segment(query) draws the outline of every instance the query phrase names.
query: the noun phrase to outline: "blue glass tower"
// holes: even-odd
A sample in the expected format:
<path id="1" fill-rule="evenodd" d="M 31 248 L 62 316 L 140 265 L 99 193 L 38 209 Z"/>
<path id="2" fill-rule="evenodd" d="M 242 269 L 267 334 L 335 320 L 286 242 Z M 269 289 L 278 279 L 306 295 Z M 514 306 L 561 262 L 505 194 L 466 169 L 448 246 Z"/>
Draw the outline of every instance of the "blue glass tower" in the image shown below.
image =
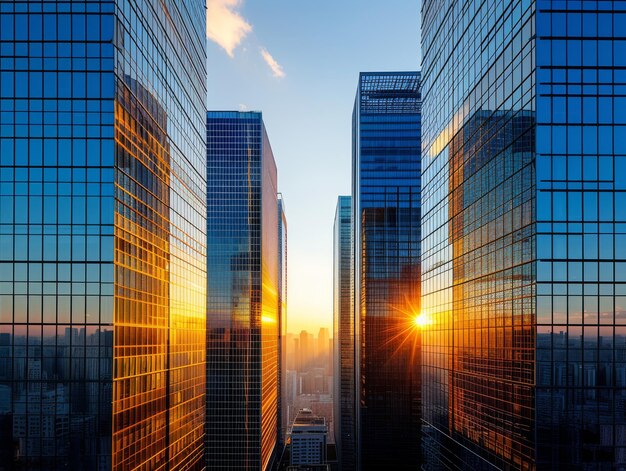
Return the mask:
<path id="1" fill-rule="evenodd" d="M 208 289 L 207 294 L 207 417 L 206 421 L 207 465 L 216 469 L 271 470 L 279 439 L 280 350 L 279 346 L 282 309 L 278 301 L 283 299 L 279 280 L 284 268 L 280 263 L 279 214 L 277 195 L 277 171 L 261 113 L 251 112 L 210 111 L 207 115 L 207 228 Z"/>
<path id="2" fill-rule="evenodd" d="M 423 422 L 426 469 L 619 469 L 626 466 L 626 320 L 626 253 L 624 249 L 626 222 L 626 99 L 626 2 L 580 1 L 428 1 L 423 2 L 423 216 L 422 308 L 431 321 L 423 336 Z"/>
<path id="3" fill-rule="evenodd" d="M 206 267 L 205 160 L 205 6 L 202 0 L 149 2 L 138 0 L 48 1 L 0 1 L 0 362 L 0 460 L 10 469 L 203 469 Z"/>
<path id="4" fill-rule="evenodd" d="M 354 250 L 355 365 L 357 404 L 356 418 L 357 440 L 357 465 L 362 469 L 415 469 L 420 463 L 420 399 L 419 332 L 415 324 L 420 302 L 420 179 L 421 113 L 420 74 L 416 72 L 360 73 L 353 115 L 353 144 L 352 189 Z"/>

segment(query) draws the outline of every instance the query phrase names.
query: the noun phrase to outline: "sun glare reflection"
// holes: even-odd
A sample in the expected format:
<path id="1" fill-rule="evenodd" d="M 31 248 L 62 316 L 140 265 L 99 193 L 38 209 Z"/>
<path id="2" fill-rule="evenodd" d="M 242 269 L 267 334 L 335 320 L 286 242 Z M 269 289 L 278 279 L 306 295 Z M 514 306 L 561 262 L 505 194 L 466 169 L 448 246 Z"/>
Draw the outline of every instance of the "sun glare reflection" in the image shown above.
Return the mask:
<path id="1" fill-rule="evenodd" d="M 431 317 L 427 314 L 420 311 L 418 303 L 406 298 L 402 306 L 388 306 L 393 310 L 399 312 L 401 316 L 397 323 L 392 323 L 385 333 L 388 337 L 383 345 L 392 347 L 391 357 L 400 354 L 408 349 L 410 356 L 412 362 L 420 361 L 421 339 L 421 332 L 429 326 L 433 324 Z"/>
<path id="2" fill-rule="evenodd" d="M 428 315 L 424 313 L 420 313 L 420 314 L 414 317 L 414 323 L 417 327 L 422 328 L 426 327 L 432 324 L 432 321 Z"/>

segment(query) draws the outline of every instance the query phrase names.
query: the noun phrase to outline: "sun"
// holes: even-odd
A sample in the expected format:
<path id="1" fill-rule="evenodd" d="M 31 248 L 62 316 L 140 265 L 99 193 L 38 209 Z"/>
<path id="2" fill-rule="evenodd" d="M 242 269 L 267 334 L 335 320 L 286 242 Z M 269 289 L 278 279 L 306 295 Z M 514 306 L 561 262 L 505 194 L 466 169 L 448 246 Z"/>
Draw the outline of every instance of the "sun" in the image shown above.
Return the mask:
<path id="1" fill-rule="evenodd" d="M 415 316 L 413 320 L 415 325 L 420 328 L 422 328 L 426 327 L 432 323 L 431 318 L 430 320 L 429 316 L 424 313 L 420 313 L 419 315 Z"/>

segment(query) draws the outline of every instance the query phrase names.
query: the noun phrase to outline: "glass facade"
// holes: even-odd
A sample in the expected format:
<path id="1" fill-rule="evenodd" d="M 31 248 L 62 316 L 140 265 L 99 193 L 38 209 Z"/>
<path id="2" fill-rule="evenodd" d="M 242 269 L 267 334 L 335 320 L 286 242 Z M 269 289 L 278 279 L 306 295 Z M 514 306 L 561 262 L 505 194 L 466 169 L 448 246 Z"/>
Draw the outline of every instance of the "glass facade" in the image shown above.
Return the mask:
<path id="1" fill-rule="evenodd" d="M 0 369 L 0 457 L 9 467 L 35 469 L 203 469 L 203 454 L 206 272 L 205 235 L 205 143 L 204 122 L 205 72 L 204 3 L 163 1 L 157 7 L 146 1 L 48 1 L 44 2 L 3 1 L 0 5 L 0 346 L 3 360 Z"/>
<path id="2" fill-rule="evenodd" d="M 424 117 L 422 141 L 423 193 L 422 310 L 431 320 L 423 335 L 423 445 L 427 469 L 622 469 L 626 464 L 625 368 L 626 336 L 622 327 L 626 292 L 626 255 L 621 248 L 626 220 L 626 141 L 623 97 L 626 90 L 626 2 L 582 1 L 432 1 L 423 2 L 423 77 Z"/>
<path id="3" fill-rule="evenodd" d="M 357 414 L 357 464 L 362 469 L 416 469 L 420 460 L 420 394 L 420 336 L 415 321 L 420 305 L 420 221 L 421 214 L 420 187 L 421 112 L 420 74 L 416 72 L 360 73 L 353 117 L 353 136 L 352 195 L 353 206 L 355 319 Z"/>
<path id="4" fill-rule="evenodd" d="M 286 343 L 287 339 L 287 223 L 285 211 L 285 204 L 282 194 L 278 192 L 278 255 L 279 259 L 278 264 L 278 308 L 279 310 L 278 317 L 280 324 L 279 331 L 280 335 L 279 344 L 280 349 L 279 354 L 280 364 L 279 389 L 280 393 L 278 398 L 279 402 L 278 408 L 279 414 L 278 423 L 280 427 L 280 443 L 283 447 L 286 440 L 289 423 L 288 418 L 288 406 L 285 400 L 288 394 L 286 381 L 287 361 L 286 355 L 287 349 Z"/>
<path id="5" fill-rule="evenodd" d="M 279 228 L 276 166 L 261 114 L 256 112 L 216 112 L 207 113 L 207 181 L 209 190 L 207 195 L 208 253 L 207 332 L 207 463 L 216 468 L 265 470 L 271 467 L 278 439 L 279 349 L 280 328 L 279 307 Z"/>
<path id="6" fill-rule="evenodd" d="M 337 457 L 340 469 L 347 471 L 356 469 L 355 388 L 355 350 L 352 262 L 352 205 L 350 196 L 339 196 L 336 211 L 334 223 L 334 263 L 333 267 L 334 291 L 333 339 L 334 345 L 334 424 L 335 440 L 337 448 Z"/>

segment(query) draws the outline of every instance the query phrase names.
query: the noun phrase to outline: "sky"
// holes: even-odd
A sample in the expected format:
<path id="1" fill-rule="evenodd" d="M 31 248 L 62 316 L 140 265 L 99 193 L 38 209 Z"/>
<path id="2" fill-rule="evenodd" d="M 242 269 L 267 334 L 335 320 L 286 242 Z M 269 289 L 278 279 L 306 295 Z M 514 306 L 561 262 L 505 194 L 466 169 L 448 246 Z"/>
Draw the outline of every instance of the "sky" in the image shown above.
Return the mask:
<path id="1" fill-rule="evenodd" d="M 288 288 L 287 331 L 296 333 L 303 329 L 317 334 L 320 327 L 332 328 L 333 302 L 333 226 L 337 196 L 350 194 L 351 176 L 351 118 L 359 71 L 418 70 L 421 62 L 419 41 L 420 21 L 420 0 L 207 0 L 208 74 L 208 110 L 241 110 L 262 111 L 264 120 L 278 169 L 278 187 L 284 198 L 288 229 Z"/>

